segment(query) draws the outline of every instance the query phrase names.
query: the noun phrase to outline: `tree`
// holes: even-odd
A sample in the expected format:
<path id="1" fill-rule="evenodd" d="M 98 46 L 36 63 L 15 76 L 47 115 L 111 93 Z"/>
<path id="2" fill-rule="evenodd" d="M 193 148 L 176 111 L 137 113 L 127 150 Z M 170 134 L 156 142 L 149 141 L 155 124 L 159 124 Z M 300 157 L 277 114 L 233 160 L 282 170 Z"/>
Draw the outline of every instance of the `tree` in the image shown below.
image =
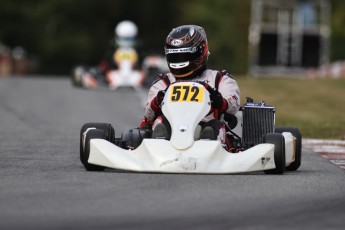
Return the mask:
<path id="1" fill-rule="evenodd" d="M 182 24 L 197 24 L 204 27 L 208 36 L 210 51 L 211 55 L 210 56 L 209 63 L 217 68 L 225 68 L 234 73 L 243 73 L 247 71 L 248 49 L 248 31 L 250 15 L 250 0 L 239 1 L 217 0 L 211 2 L 207 0 L 190 0 L 181 5 L 182 16 L 179 22 Z"/>

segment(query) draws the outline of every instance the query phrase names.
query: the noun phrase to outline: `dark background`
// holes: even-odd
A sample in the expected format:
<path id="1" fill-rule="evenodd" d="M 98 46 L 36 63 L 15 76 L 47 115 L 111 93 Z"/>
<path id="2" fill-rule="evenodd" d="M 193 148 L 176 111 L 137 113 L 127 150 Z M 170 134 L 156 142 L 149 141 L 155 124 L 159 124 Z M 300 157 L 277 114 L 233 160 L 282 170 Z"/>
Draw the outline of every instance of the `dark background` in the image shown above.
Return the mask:
<path id="1" fill-rule="evenodd" d="M 248 28 L 250 20 L 250 0 L 216 0 L 212 1 L 206 0 L 191 0 L 187 1 L 181 0 L 170 1 L 154 0 L 143 1 L 137 0 L 116 1 L 102 0 L 95 1 L 87 0 L 76 0 L 72 1 L 66 0 L 0 0 L 0 42 L 12 48 L 19 46 L 24 47 L 29 57 L 37 61 L 37 67 L 35 72 L 43 74 L 68 74 L 73 66 L 78 64 L 97 65 L 105 55 L 108 48 L 111 44 L 116 24 L 123 20 L 131 20 L 137 24 L 139 29 L 139 48 L 141 57 L 153 52 L 163 54 L 164 39 L 172 28 L 184 24 L 198 24 L 204 27 L 208 35 L 211 55 L 209 62 L 214 68 L 220 67 L 225 68 L 236 74 L 246 73 L 248 62 Z M 345 48 L 344 44 L 345 36 L 345 1 L 339 0 L 331 0 L 332 13 L 331 18 L 331 61 L 345 59 Z"/>

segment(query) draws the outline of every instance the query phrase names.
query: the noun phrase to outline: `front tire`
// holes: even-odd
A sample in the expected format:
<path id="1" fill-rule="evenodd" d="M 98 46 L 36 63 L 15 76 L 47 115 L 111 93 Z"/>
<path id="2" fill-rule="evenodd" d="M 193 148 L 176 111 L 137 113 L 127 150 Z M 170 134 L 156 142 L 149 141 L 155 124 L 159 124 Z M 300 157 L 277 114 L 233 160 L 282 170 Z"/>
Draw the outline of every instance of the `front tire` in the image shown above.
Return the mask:
<path id="1" fill-rule="evenodd" d="M 276 133 L 290 132 L 296 139 L 295 159 L 295 161 L 293 162 L 288 166 L 286 168 L 287 171 L 295 171 L 299 168 L 301 164 L 302 152 L 302 135 L 299 130 L 298 128 L 288 127 L 276 127 L 275 130 Z"/>
<path id="2" fill-rule="evenodd" d="M 83 144 L 83 136 L 84 132 L 91 128 L 102 130 L 105 132 L 105 139 L 112 143 L 115 143 L 115 131 L 111 124 L 107 123 L 87 123 L 83 125 L 80 132 L 80 152 L 81 154 L 84 147 Z"/>
<path id="3" fill-rule="evenodd" d="M 265 170 L 264 172 L 267 174 L 283 174 L 285 170 L 285 164 L 286 160 L 285 155 L 285 139 L 283 135 L 279 133 L 269 133 L 265 135 L 264 139 L 264 143 L 270 143 L 275 145 L 274 152 L 274 160 L 276 167 L 275 169 Z"/>
<path id="4" fill-rule="evenodd" d="M 81 155 L 81 161 L 87 171 L 102 171 L 106 168 L 105 167 L 92 164 L 88 163 L 88 161 L 90 153 L 90 141 L 93 139 L 105 139 L 105 133 L 103 130 L 95 129 L 91 129 L 86 133 L 85 140 L 85 146 L 83 150 L 80 155 Z"/>
<path id="5" fill-rule="evenodd" d="M 86 71 L 86 68 L 82 66 L 75 66 L 77 67 L 73 68 L 71 75 L 72 85 L 75 87 L 83 87 L 82 82 L 83 75 Z"/>
<path id="6" fill-rule="evenodd" d="M 112 143 L 115 143 L 115 131 L 111 124 L 105 123 L 87 123 L 82 126 L 80 133 L 80 159 L 82 163 L 88 171 L 100 171 L 104 170 L 104 167 L 99 166 L 95 167 L 88 163 L 89 152 L 87 153 L 86 154 L 87 146 L 89 149 L 89 142 L 90 138 L 92 139 L 97 138 L 104 139 Z M 95 130 L 101 131 L 103 132 L 102 136 L 99 132 L 95 134 L 94 133 Z M 87 130 L 87 134 L 85 136 L 84 134 Z M 90 136 L 91 135 L 97 135 L 95 136 Z M 89 135 L 89 139 L 87 139 L 87 138 Z"/>

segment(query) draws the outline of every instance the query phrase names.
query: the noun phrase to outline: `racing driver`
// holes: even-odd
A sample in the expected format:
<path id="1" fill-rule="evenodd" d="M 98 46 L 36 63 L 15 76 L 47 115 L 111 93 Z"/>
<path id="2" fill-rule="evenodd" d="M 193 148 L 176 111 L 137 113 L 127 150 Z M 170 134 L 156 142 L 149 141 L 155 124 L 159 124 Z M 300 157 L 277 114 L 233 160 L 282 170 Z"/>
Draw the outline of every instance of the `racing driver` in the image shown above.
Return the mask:
<path id="1" fill-rule="evenodd" d="M 153 132 L 151 137 L 170 139 L 171 133 L 171 128 L 166 118 L 162 115 L 161 106 L 166 90 L 171 83 L 183 81 L 194 81 L 203 84 L 210 93 L 211 105 L 211 109 L 207 116 L 202 121 L 200 124 L 202 128 L 200 139 L 205 139 L 218 140 L 225 146 L 225 127 L 219 120 L 221 113 L 235 114 L 239 110 L 240 104 L 240 91 L 237 83 L 232 76 L 226 71 L 208 69 L 206 66 L 209 54 L 208 43 L 205 31 L 202 27 L 195 25 L 184 25 L 173 29 L 166 38 L 165 47 L 165 54 L 170 73 L 163 74 L 159 74 L 149 90 L 144 119 L 140 123 L 140 127 L 152 126 Z"/>

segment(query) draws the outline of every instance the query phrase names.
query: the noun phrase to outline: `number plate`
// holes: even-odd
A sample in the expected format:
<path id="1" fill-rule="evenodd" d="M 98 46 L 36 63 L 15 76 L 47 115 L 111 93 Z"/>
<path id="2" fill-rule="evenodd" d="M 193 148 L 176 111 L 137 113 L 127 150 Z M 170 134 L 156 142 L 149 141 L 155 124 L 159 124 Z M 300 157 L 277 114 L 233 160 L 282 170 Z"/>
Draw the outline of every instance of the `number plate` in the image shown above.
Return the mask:
<path id="1" fill-rule="evenodd" d="M 186 85 L 173 85 L 171 90 L 170 93 L 170 102 L 199 102 L 199 103 L 203 102 L 204 92 L 204 87 L 192 85 Z"/>

